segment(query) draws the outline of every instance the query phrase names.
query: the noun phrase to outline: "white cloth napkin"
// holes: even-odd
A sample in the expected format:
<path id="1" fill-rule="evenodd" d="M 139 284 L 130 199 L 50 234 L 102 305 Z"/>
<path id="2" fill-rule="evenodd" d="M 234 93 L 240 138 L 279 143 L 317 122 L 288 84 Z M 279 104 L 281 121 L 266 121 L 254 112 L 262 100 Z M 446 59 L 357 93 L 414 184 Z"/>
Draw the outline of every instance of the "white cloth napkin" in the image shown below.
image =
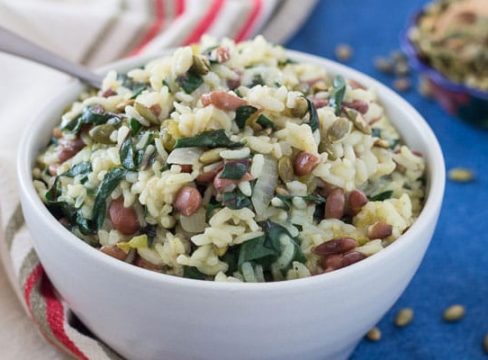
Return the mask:
<path id="1" fill-rule="evenodd" d="M 278 43 L 284 41 L 299 27 L 313 7 L 316 0 L 35 0 L 0 0 L 0 24 L 72 60 L 92 66 L 97 66 L 119 58 L 143 52 L 155 52 L 166 47 L 172 47 L 197 41 L 204 32 L 218 37 L 227 36 L 242 40 L 261 32 L 270 40 Z M 115 359 L 119 358 L 107 346 L 96 339 L 85 335 L 69 323 L 70 311 L 64 302 L 56 296 L 55 292 L 45 275 L 34 251 L 19 207 L 15 165 L 17 149 L 21 135 L 35 119 L 37 113 L 70 79 L 66 76 L 41 66 L 4 54 L 0 54 L 0 253 L 6 273 L 19 300 L 42 334 L 53 346 L 78 359 Z M 16 334 L 1 332 L 9 324 L 4 322 L 0 327 L 0 345 L 4 336 L 26 338 L 22 354 L 32 353 L 32 357 L 38 359 L 53 359 L 52 349 L 40 350 L 38 344 L 28 341 L 37 327 L 25 327 Z M 2 351 L 2 358 L 20 359 L 18 351 L 7 355 Z M 3 309 L 0 301 L 0 316 Z"/>

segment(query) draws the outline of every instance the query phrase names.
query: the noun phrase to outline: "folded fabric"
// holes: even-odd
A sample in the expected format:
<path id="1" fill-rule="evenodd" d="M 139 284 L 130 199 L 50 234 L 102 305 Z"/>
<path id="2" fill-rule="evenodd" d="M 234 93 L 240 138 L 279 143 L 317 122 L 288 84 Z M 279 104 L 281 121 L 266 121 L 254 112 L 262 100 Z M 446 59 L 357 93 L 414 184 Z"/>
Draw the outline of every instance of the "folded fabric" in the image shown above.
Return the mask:
<path id="1" fill-rule="evenodd" d="M 143 53 L 156 52 L 164 48 L 190 44 L 197 41 L 205 33 L 218 37 L 228 36 L 240 41 L 262 32 L 269 40 L 280 43 L 285 40 L 299 27 L 313 7 L 315 0 L 76 0 L 0 0 L 0 24 L 73 60 L 93 67 L 123 57 Z M 43 335 L 53 346 L 77 359 L 120 359 L 118 355 L 92 335 L 71 313 L 68 306 L 58 295 L 45 274 L 33 247 L 23 219 L 16 187 L 15 164 L 17 139 L 35 115 L 33 109 L 49 100 L 44 96 L 56 90 L 68 79 L 50 72 L 37 70 L 26 71 L 26 65 L 0 55 L 0 65 L 2 81 L 8 88 L 0 89 L 0 97 L 4 105 L 0 109 L 0 212 L 0 254 L 9 279 L 21 302 Z"/>

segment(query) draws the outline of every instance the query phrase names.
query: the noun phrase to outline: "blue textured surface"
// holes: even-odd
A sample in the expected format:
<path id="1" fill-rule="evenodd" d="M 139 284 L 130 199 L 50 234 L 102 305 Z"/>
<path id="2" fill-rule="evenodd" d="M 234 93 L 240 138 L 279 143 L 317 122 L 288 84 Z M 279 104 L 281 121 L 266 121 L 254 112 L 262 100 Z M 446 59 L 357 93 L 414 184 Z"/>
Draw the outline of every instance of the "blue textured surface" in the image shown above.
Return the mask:
<path id="1" fill-rule="evenodd" d="M 488 132 L 474 128 L 446 114 L 436 104 L 424 99 L 413 90 L 403 95 L 427 120 L 439 139 L 445 156 L 447 168 L 461 166 L 473 169 L 477 174 L 477 182 L 466 184 L 448 182 L 441 217 L 432 243 L 418 272 L 404 294 L 379 324 L 384 337 L 377 343 L 363 341 L 353 355 L 353 359 L 486 359 L 481 346 L 483 336 L 488 330 Z M 339 43 L 349 43 L 354 49 L 354 57 L 346 64 L 360 70 L 391 86 L 392 79 L 377 72 L 374 68 L 372 60 L 375 56 L 388 54 L 399 47 L 399 36 L 411 14 L 424 4 L 425 0 L 320 0 L 317 8 L 306 24 L 286 45 L 290 48 L 333 59 L 335 46 Z M 442 323 L 441 317 L 443 309 L 454 303 L 466 305 L 467 313 L 463 321 L 455 324 Z M 415 310 L 415 320 L 408 328 L 398 329 L 393 326 L 393 319 L 397 310 L 407 306 Z"/>

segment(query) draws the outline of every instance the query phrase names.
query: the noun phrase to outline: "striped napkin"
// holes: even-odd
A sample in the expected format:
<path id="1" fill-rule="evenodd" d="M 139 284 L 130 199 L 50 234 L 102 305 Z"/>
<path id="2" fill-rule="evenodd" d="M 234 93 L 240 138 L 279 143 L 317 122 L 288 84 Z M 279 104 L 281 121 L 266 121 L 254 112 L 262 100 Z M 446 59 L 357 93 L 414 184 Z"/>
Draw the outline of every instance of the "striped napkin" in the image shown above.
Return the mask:
<path id="1" fill-rule="evenodd" d="M 93 0 L 0 0 L 0 24 L 66 57 L 89 66 L 96 66 L 117 59 L 142 53 L 156 52 L 162 48 L 178 46 L 197 42 L 204 32 L 219 37 L 228 36 L 240 41 L 262 32 L 270 41 L 278 43 L 285 41 L 305 20 L 317 0 Z M 8 106 L 0 107 L 0 198 L 0 254 L 8 277 L 23 306 L 47 341 L 54 347 L 77 359 L 121 359 L 118 355 L 97 339 L 79 322 L 56 292 L 46 275 L 32 246 L 19 203 L 15 174 L 15 161 L 17 140 L 31 118 L 31 111 L 44 103 L 43 95 L 55 90 L 65 83 L 68 78 L 49 72 L 41 72 L 37 67 L 30 73 L 14 60 L 0 57 L 0 75 L 4 84 L 9 84 L 8 88 L 0 88 L 0 97 Z"/>

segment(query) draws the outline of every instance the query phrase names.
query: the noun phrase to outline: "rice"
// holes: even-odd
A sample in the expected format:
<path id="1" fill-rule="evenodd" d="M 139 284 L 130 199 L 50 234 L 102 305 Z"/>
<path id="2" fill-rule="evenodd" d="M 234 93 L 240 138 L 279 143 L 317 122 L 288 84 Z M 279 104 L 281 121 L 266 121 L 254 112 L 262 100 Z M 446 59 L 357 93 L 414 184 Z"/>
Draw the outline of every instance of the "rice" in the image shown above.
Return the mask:
<path id="1" fill-rule="evenodd" d="M 203 37 L 201 45 L 177 49 L 173 55 L 154 60 L 125 74 L 109 71 L 99 91 L 91 88 L 60 117 L 56 136 L 42 152 L 33 171 L 35 189 L 52 213 L 83 241 L 101 250 L 116 246 L 126 254 L 123 260 L 134 265 L 169 275 L 223 282 L 262 282 L 298 279 L 338 269 L 377 253 L 397 239 L 414 223 L 422 208 L 425 191 L 425 163 L 422 157 L 403 143 L 390 121 L 373 89 L 353 88 L 344 78 L 331 76 L 320 66 L 291 62 L 283 48 L 268 43 L 261 37 L 242 43 Z M 321 251 L 330 241 L 355 245 L 325 254 Z M 217 56 L 217 48 L 229 54 L 229 59 L 222 61 Z"/>

